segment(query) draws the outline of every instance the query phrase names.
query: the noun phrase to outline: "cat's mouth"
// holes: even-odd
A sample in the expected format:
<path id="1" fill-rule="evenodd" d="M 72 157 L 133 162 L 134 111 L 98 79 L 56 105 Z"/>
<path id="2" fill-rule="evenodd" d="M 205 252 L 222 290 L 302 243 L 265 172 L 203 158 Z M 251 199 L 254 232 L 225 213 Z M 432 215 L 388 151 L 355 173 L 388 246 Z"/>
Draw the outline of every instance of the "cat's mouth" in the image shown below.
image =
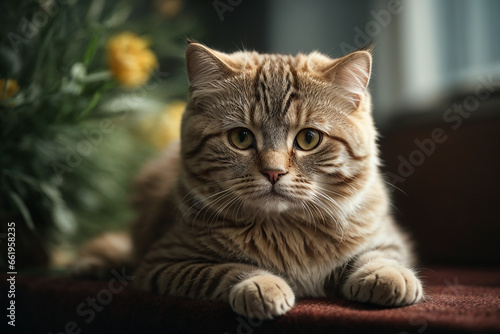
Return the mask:
<path id="1" fill-rule="evenodd" d="M 275 188 L 272 189 L 267 193 L 267 197 L 274 199 L 276 199 L 287 200 L 287 197 L 280 193 L 275 190 Z"/>
<path id="2" fill-rule="evenodd" d="M 250 198 L 255 206 L 266 211 L 272 212 L 276 211 L 281 212 L 286 210 L 293 206 L 294 200 L 286 191 L 275 185 L 270 187 L 262 188 L 258 191 L 252 194 Z"/>
<path id="3" fill-rule="evenodd" d="M 290 195 L 283 191 L 274 187 L 272 187 L 269 191 L 265 193 L 260 196 L 268 205 L 275 205 L 278 203 L 283 203 L 281 204 L 289 203 L 294 200 L 290 196 Z"/>
<path id="4" fill-rule="evenodd" d="M 286 210 L 290 208 L 291 200 L 289 197 L 277 191 L 273 187 L 273 189 L 264 194 L 261 195 L 260 198 L 262 205 L 261 207 L 270 212 L 274 212 L 276 211 L 281 212 Z"/>
<path id="5" fill-rule="evenodd" d="M 277 192 L 275 187 L 274 187 L 272 188 L 271 189 L 269 193 L 272 195 L 281 196 L 282 196 L 281 194 Z"/>
<path id="6" fill-rule="evenodd" d="M 252 196 L 252 198 L 258 200 L 258 199 L 265 200 L 272 200 L 270 199 L 276 200 L 280 200 L 278 199 L 284 200 L 288 200 L 287 196 L 272 188 L 272 189 L 268 191 L 264 191 L 257 193 Z"/>

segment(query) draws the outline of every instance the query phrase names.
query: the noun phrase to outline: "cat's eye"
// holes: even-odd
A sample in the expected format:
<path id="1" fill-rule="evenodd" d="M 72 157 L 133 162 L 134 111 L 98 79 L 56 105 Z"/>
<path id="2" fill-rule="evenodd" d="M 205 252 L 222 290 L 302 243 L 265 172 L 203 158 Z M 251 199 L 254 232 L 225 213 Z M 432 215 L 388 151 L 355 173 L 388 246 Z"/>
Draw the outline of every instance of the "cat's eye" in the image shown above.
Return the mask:
<path id="1" fill-rule="evenodd" d="M 322 133 L 318 131 L 313 129 L 305 129 L 300 131 L 296 137 L 296 146 L 300 149 L 305 151 L 309 151 L 317 147 L 321 141 L 322 137 Z"/>
<path id="2" fill-rule="evenodd" d="M 245 128 L 234 128 L 236 129 L 232 129 L 229 133 L 229 140 L 232 145 L 237 148 L 243 150 L 247 149 L 253 145 L 254 141 L 254 136 L 251 131 Z"/>

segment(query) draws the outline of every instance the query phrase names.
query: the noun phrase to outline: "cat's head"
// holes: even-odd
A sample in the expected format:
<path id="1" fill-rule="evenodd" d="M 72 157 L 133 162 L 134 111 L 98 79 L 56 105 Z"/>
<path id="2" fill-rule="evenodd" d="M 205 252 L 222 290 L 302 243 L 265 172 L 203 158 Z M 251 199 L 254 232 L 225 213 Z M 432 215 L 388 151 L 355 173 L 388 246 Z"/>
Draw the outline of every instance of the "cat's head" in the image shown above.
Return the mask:
<path id="1" fill-rule="evenodd" d="M 244 212 L 261 210 L 267 213 L 298 210 L 316 215 L 341 215 L 346 206 L 365 187 L 377 165 L 376 135 L 371 116 L 371 103 L 367 89 L 373 60 L 369 50 L 360 50 L 338 59 L 331 59 L 317 52 L 293 56 L 250 52 L 222 53 L 197 43 L 189 43 L 186 53 L 187 70 L 190 84 L 190 100 L 182 122 L 182 173 L 188 187 L 205 206 L 219 212 Z"/>

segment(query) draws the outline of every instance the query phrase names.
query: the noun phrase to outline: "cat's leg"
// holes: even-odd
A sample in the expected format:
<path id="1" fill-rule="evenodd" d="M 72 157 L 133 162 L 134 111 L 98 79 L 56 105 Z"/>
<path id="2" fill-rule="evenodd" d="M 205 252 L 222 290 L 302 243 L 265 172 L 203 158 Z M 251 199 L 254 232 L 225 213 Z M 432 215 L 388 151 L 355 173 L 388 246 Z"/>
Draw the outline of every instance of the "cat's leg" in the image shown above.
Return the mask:
<path id="1" fill-rule="evenodd" d="M 110 232 L 89 240 L 81 249 L 75 260 L 70 266 L 70 271 L 73 276 L 77 278 L 97 278 L 102 279 L 111 277 L 111 270 L 125 267 L 132 268 L 134 264 L 133 246 L 129 235 L 125 232 Z"/>
<path id="2" fill-rule="evenodd" d="M 349 299 L 355 301 L 375 304 L 383 306 L 401 306 L 413 304 L 423 299 L 423 290 L 421 282 L 414 271 L 398 260 L 397 256 L 393 256 L 393 250 L 389 247 L 386 252 L 382 249 L 369 251 L 358 256 L 351 261 L 342 288 L 343 295 Z"/>
<path id="3" fill-rule="evenodd" d="M 282 278 L 251 265 L 236 263 L 217 264 L 213 263 L 204 263 L 200 261 L 169 261 L 148 262 L 147 258 L 141 265 L 135 275 L 134 285 L 139 288 L 161 294 L 208 300 L 229 303 L 234 311 L 243 316 L 262 319 L 270 319 L 284 314 L 294 306 L 295 296 L 289 284 Z"/>

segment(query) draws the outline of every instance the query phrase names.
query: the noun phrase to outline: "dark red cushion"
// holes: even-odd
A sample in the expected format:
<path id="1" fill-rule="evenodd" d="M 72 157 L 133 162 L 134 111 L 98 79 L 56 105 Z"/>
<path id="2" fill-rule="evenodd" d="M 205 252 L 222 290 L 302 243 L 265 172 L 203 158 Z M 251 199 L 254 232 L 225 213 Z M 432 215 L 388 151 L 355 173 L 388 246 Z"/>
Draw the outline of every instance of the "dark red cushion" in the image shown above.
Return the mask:
<path id="1" fill-rule="evenodd" d="M 187 333 L 342 333 L 366 331 L 373 333 L 387 333 L 496 332 L 500 332 L 500 269 L 463 269 L 443 267 L 436 267 L 422 271 L 422 277 L 426 283 L 427 301 L 420 304 L 401 308 L 385 309 L 359 304 L 336 298 L 319 298 L 299 300 L 292 310 L 279 319 L 262 322 L 245 319 L 233 313 L 228 305 L 173 297 L 159 296 L 134 290 L 128 286 L 120 292 L 112 294 L 107 281 L 80 281 L 65 277 L 24 276 L 19 274 L 16 279 L 16 330 L 27 333 L 77 333 L 80 328 L 82 333 L 126 333 L 130 332 Z M 95 298 L 98 311 L 92 311 L 86 302 Z M 7 277 L 3 275 L 0 280 L 4 292 L 8 286 Z M 5 314 L 6 293 L 2 292 L 2 309 Z M 114 282 L 112 289 L 119 290 L 120 285 Z M 7 319 L 3 317 L 2 324 L 7 326 Z"/>

